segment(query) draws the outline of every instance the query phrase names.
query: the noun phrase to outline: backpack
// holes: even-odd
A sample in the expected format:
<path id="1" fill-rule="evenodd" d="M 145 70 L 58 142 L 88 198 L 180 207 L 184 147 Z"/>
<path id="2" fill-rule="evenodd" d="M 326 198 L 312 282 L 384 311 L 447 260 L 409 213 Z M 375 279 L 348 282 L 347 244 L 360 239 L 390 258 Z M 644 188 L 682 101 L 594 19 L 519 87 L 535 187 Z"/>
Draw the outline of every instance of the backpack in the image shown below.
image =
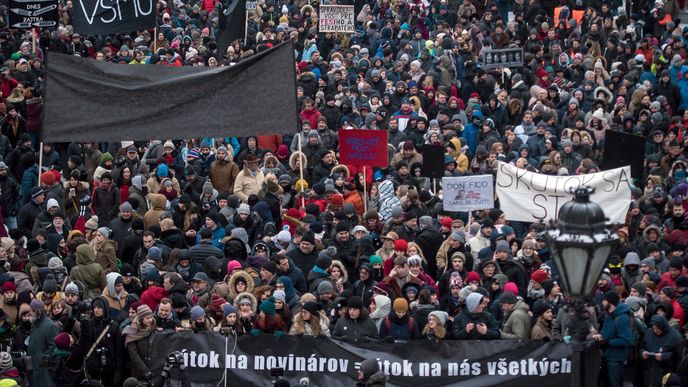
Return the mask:
<path id="1" fill-rule="evenodd" d="M 415 319 L 411 317 L 409 317 L 409 334 L 412 339 L 415 325 Z M 388 315 L 385 319 L 385 324 L 386 330 L 389 334 L 391 323 L 391 321 L 389 316 Z"/>

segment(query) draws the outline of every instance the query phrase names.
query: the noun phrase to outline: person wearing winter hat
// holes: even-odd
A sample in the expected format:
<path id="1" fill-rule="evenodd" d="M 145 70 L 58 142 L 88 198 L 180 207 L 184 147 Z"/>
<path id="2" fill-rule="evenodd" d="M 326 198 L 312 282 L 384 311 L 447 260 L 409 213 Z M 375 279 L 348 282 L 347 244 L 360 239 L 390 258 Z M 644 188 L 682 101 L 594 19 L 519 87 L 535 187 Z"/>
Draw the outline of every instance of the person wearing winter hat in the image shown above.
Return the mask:
<path id="1" fill-rule="evenodd" d="M 393 308 L 394 314 L 390 313 L 382 323 L 381 325 L 379 334 L 381 338 L 392 340 L 411 340 L 420 338 L 420 329 L 415 319 L 409 315 L 409 306 L 408 302 L 405 298 L 399 297 L 394 300 L 392 310 Z"/>
<path id="2" fill-rule="evenodd" d="M 196 305 L 191 308 L 189 321 L 191 326 L 191 330 L 192 330 L 196 333 L 204 331 L 211 331 L 214 325 L 206 315 L 206 313 L 202 307 L 198 305 Z"/>
<path id="3" fill-rule="evenodd" d="M 669 268 L 667 272 L 661 275 L 661 280 L 656 290 L 657 292 L 661 291 L 665 287 L 676 287 L 675 280 L 681 275 L 683 268 L 682 260 L 678 257 L 675 257 L 670 260 Z"/>
<path id="4" fill-rule="evenodd" d="M 357 379 L 361 385 L 366 386 L 384 386 L 386 381 L 390 378 L 380 369 L 378 361 L 374 358 L 364 360 L 361 364 L 357 372 Z"/>
<path id="5" fill-rule="evenodd" d="M 529 339 L 531 331 L 531 319 L 528 306 L 525 302 L 509 292 L 504 292 L 499 299 L 504 318 L 501 330 L 501 339 Z"/>
<path id="6" fill-rule="evenodd" d="M 0 297 L 0 307 L 6 314 L 9 321 L 13 322 L 17 321 L 18 311 L 16 287 L 15 283 L 12 281 L 6 281 L 2 286 L 2 297 Z"/>
<path id="7" fill-rule="evenodd" d="M 497 324 L 493 316 L 485 311 L 489 300 L 482 294 L 478 292 L 473 292 L 468 295 L 466 299 L 466 313 L 461 313 L 454 317 L 455 319 L 453 326 L 453 337 L 460 340 L 474 339 L 491 340 L 498 339 L 500 335 Z"/>
<path id="8" fill-rule="evenodd" d="M 428 318 L 428 323 L 424 329 L 422 334 L 424 338 L 431 339 L 428 337 L 431 333 L 436 338 L 442 340 L 446 335 L 446 329 L 443 334 L 440 333 L 442 330 L 438 328 L 445 328 L 449 317 L 448 313 L 440 310 L 436 310 L 429 313 Z M 434 320 L 435 324 L 431 323 L 431 320 Z"/>
<path id="9" fill-rule="evenodd" d="M 544 300 L 538 300 L 533 305 L 531 311 L 535 320 L 535 325 L 531 328 L 530 337 L 533 340 L 539 340 L 550 341 L 554 339 L 552 324 L 554 317 L 551 304 Z"/>
<path id="10" fill-rule="evenodd" d="M 321 313 L 322 305 L 313 301 L 305 302 L 300 312 L 295 317 L 288 335 L 305 336 L 322 336 L 329 337 L 330 335 L 328 320 Z"/>
<path id="11" fill-rule="evenodd" d="M 315 261 L 318 256 L 316 248 L 315 234 L 311 231 L 307 231 L 302 237 L 297 247 L 288 251 L 286 255 L 294 262 L 295 266 L 299 268 L 303 271 L 304 275 L 308 276 L 313 268 Z"/>
<path id="12" fill-rule="evenodd" d="M 602 306 L 607 313 L 600 333 L 592 336 L 596 341 L 606 343 L 603 353 L 603 358 L 607 365 L 608 371 L 608 379 L 611 386 L 618 386 L 622 385 L 624 372 L 628 358 L 628 350 L 633 346 L 633 338 L 632 325 L 630 319 L 630 309 L 628 305 L 620 302 L 620 298 L 616 291 L 612 290 L 605 293 L 602 298 Z"/>
<path id="13" fill-rule="evenodd" d="M 275 336 L 280 337 L 287 333 L 287 325 L 283 317 L 277 311 L 274 297 L 269 297 L 259 304 L 259 313 L 257 317 L 254 330 L 249 333 L 255 336 L 262 332 L 262 333 L 275 334 Z"/>
<path id="14" fill-rule="evenodd" d="M 239 323 L 238 320 L 239 313 L 236 307 L 229 303 L 225 303 L 222 307 L 223 318 L 220 324 L 214 328 L 214 331 L 217 331 L 224 335 L 228 335 L 235 336 L 246 333 L 242 324 Z"/>
<path id="15" fill-rule="evenodd" d="M 371 318 L 369 317 L 367 309 L 364 308 L 363 301 L 359 296 L 353 296 L 347 299 L 348 308 L 346 310 L 344 315 L 338 319 L 332 332 L 332 337 L 339 339 L 344 339 L 356 341 L 378 337 L 379 331 Z"/>

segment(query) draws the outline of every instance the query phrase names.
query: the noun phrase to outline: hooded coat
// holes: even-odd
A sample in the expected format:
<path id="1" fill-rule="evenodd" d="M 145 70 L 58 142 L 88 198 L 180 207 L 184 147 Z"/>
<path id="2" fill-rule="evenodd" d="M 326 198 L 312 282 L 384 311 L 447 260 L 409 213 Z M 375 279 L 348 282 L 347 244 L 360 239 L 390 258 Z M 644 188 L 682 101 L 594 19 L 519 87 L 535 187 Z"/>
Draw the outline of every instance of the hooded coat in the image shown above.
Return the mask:
<path id="1" fill-rule="evenodd" d="M 122 342 L 118 325 L 110 318 L 110 312 L 108 302 L 102 297 L 97 297 L 92 300 L 92 305 L 96 305 L 102 308 L 104 313 L 102 317 L 96 317 L 83 321 L 81 327 L 81 336 L 78 342 L 79 349 L 85 356 L 104 330 L 107 329 L 107 333 L 103 337 L 88 358 L 84 359 L 85 365 L 90 375 L 95 378 L 105 375 L 114 375 L 115 370 L 120 366 L 122 357 Z"/>
<path id="2" fill-rule="evenodd" d="M 84 244 L 77 247 L 76 254 L 76 266 L 71 270 L 70 277 L 73 281 L 79 281 L 83 283 L 85 287 L 85 296 L 90 297 L 101 294 L 102 290 L 106 286 L 105 275 L 101 266 L 95 262 L 95 254 L 91 246 Z"/>
<path id="3" fill-rule="evenodd" d="M 115 288 L 115 284 L 118 278 L 121 277 L 121 274 L 115 272 L 107 274 L 106 279 L 107 284 L 102 293 L 103 298 L 107 301 L 110 308 L 119 311 L 124 310 L 126 306 L 127 302 L 128 292 L 124 289 L 118 294 L 116 293 Z"/>
<path id="4" fill-rule="evenodd" d="M 160 220 L 160 215 L 162 215 L 165 211 L 167 200 L 164 195 L 154 193 L 149 195 L 150 200 L 152 208 L 145 213 L 144 218 L 144 225 L 145 229 L 149 229 L 151 226 L 159 224 Z"/>
<path id="5" fill-rule="evenodd" d="M 623 303 L 619 303 L 613 313 L 606 316 L 600 333 L 607 345 L 603 353 L 604 358 L 608 361 L 617 362 L 622 362 L 627 360 L 629 351 L 633 343 L 633 335 L 630 321 L 631 315 L 629 306 Z"/>
<path id="6" fill-rule="evenodd" d="M 506 319 L 501 331 L 501 339 L 527 339 L 530 337 L 531 329 L 531 318 L 528 305 L 523 300 L 518 300 L 513 309 Z"/>
<path id="7" fill-rule="evenodd" d="M 669 373 L 673 358 L 681 355 L 675 352 L 683 340 L 679 332 L 669 326 L 669 324 L 665 317 L 661 315 L 653 315 L 650 321 L 650 326 L 655 326 L 661 329 L 661 335 L 656 335 L 652 328 L 648 328 L 645 332 L 640 349 L 640 356 L 645 351 L 652 353 L 661 353 L 661 360 L 656 360 L 655 356 L 650 355 L 648 359 L 644 361 L 645 381 L 647 385 L 656 386 L 662 385 L 661 379 L 668 371 Z"/>
<path id="8" fill-rule="evenodd" d="M 637 253 L 633 252 L 629 252 L 625 257 L 621 274 L 627 288 L 630 288 L 634 284 L 638 282 L 642 281 L 642 274 L 643 274 L 640 270 L 640 259 Z M 631 271 L 628 266 L 634 265 L 636 266 L 635 270 Z"/>
<path id="9" fill-rule="evenodd" d="M 233 160 L 233 147 L 227 147 L 227 155 L 224 160 L 217 159 L 211 164 L 210 171 L 210 179 L 214 188 L 218 190 L 220 193 L 231 194 L 234 192 L 234 184 L 236 179 L 240 172 L 240 168 Z"/>

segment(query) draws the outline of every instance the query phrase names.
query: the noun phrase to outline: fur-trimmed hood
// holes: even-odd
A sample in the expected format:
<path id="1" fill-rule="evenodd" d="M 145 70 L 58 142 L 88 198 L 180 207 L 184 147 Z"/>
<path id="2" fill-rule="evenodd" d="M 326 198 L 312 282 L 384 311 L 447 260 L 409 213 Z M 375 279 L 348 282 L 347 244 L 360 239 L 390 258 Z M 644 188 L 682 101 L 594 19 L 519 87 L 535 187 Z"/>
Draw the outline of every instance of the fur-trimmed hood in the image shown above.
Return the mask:
<path id="1" fill-rule="evenodd" d="M 234 305 L 239 311 L 239 301 L 245 298 L 250 298 L 251 302 L 252 309 L 254 313 L 255 314 L 257 310 L 257 301 L 256 297 L 252 294 L 248 292 L 242 292 L 237 295 L 234 300 Z"/>
<path id="2" fill-rule="evenodd" d="M 290 155 L 289 159 L 289 163 L 290 169 L 294 171 L 298 171 L 299 167 L 296 160 L 299 156 L 300 154 L 301 158 L 304 169 L 306 168 L 306 163 L 307 157 L 304 153 L 299 151 L 296 151 Z"/>
<path id="3" fill-rule="evenodd" d="M 349 169 L 346 165 L 340 164 L 331 169 L 331 174 L 338 173 L 342 174 L 343 177 L 345 181 L 347 181 L 351 178 Z"/>
<path id="4" fill-rule="evenodd" d="M 230 277 L 228 281 L 229 291 L 229 296 L 232 300 L 236 300 L 238 294 L 235 289 L 235 285 L 238 278 L 242 278 L 245 280 L 247 288 L 244 293 L 249 293 L 253 291 L 255 287 L 254 281 L 250 274 L 242 270 L 235 273 Z"/>
<path id="5" fill-rule="evenodd" d="M 338 266 L 342 273 L 342 278 L 344 283 L 348 282 L 348 273 L 343 263 L 339 260 L 333 260 L 331 266 Z"/>

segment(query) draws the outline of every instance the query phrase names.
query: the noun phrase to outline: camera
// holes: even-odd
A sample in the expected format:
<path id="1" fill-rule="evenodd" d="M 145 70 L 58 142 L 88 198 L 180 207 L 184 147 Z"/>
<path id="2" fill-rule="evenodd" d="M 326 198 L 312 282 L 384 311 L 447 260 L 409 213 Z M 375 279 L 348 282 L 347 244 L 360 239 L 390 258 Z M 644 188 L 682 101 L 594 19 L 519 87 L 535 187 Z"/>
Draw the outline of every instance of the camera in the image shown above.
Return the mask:
<path id="1" fill-rule="evenodd" d="M 103 367 L 107 366 L 107 357 L 108 349 L 104 347 L 94 350 L 99 356 L 100 354 L 100 362 Z"/>
<path id="2" fill-rule="evenodd" d="M 168 354 L 166 361 L 166 365 L 171 365 L 169 366 L 177 365 L 181 365 L 183 362 L 183 358 L 182 354 L 178 351 L 175 351 Z"/>

